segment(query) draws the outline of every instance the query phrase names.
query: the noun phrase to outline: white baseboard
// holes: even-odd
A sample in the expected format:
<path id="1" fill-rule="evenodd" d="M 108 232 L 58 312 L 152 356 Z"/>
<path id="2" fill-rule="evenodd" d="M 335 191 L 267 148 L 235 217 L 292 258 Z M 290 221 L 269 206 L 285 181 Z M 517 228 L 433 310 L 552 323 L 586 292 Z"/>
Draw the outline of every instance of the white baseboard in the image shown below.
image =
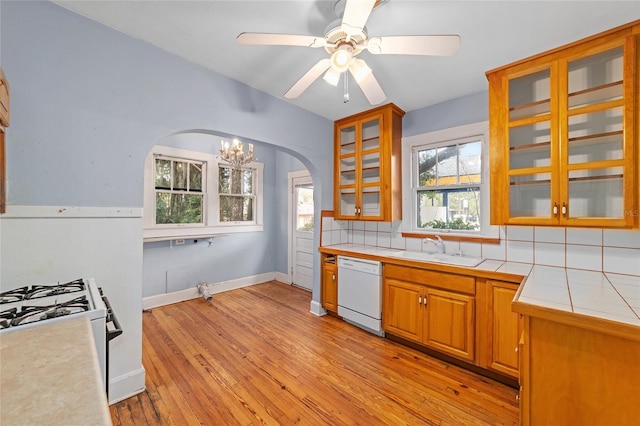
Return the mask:
<path id="1" fill-rule="evenodd" d="M 144 310 L 197 298 L 201 296 L 196 287 L 188 289 L 170 293 L 156 295 L 143 298 L 142 305 Z M 208 283 L 207 286 L 210 294 L 214 294 L 249 286 L 272 280 L 277 278 L 275 272 L 267 273 L 233 280 L 214 283 Z"/>
<path id="2" fill-rule="evenodd" d="M 327 311 L 323 308 L 319 302 L 312 300 L 310 304 L 310 312 L 314 315 L 319 316 L 323 316 L 327 314 Z"/>
<path id="3" fill-rule="evenodd" d="M 115 378 L 109 381 L 109 404 L 111 405 L 142 392 L 145 390 L 145 370 L 142 365 L 141 368 Z"/>
<path id="4" fill-rule="evenodd" d="M 287 284 L 291 284 L 291 282 L 288 274 L 285 274 L 280 272 L 276 272 L 275 275 L 275 280 Z"/>

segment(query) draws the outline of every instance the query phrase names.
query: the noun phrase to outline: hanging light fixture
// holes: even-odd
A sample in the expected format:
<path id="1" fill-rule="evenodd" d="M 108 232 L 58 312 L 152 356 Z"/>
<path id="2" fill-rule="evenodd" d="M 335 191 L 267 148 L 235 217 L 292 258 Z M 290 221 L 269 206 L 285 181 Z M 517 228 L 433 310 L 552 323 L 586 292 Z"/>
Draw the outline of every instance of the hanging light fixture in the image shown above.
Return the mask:
<path id="1" fill-rule="evenodd" d="M 253 144 L 248 144 L 248 150 L 246 153 L 244 149 L 244 144 L 237 139 L 234 139 L 231 145 L 223 140 L 221 140 L 221 144 L 220 155 L 222 160 L 230 165 L 234 169 L 240 169 L 247 164 L 254 160 Z"/>

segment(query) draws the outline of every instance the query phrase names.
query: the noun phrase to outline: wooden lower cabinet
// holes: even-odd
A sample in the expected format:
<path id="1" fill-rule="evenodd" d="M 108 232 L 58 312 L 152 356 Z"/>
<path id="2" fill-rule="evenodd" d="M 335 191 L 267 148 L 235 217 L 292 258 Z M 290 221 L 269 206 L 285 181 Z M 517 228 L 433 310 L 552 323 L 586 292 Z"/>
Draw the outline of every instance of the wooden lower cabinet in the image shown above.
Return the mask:
<path id="1" fill-rule="evenodd" d="M 640 402 L 638 391 L 638 383 L 640 379 L 640 340 L 633 340 L 588 329 L 564 324 L 549 320 L 525 315 L 524 320 L 520 399 L 521 425 L 638 425 L 640 417 Z"/>
<path id="2" fill-rule="evenodd" d="M 422 270 L 393 265 L 385 265 L 383 289 L 383 327 L 386 332 L 424 345 L 449 355 L 471 362 L 475 361 L 475 303 L 474 299 L 475 281 L 473 277 Z"/>
<path id="3" fill-rule="evenodd" d="M 335 257 L 325 257 L 322 262 L 321 295 L 322 305 L 326 310 L 337 313 L 338 307 L 337 302 L 338 286 L 337 266 L 335 262 Z"/>
<path id="4" fill-rule="evenodd" d="M 488 347 L 489 361 L 486 367 L 514 378 L 518 377 L 519 366 L 518 345 L 522 328 L 522 322 L 519 318 L 519 314 L 512 311 L 512 302 L 518 288 L 518 284 L 487 280 L 486 285 L 489 292 L 489 307 L 487 311 L 489 318 L 489 332 Z"/>

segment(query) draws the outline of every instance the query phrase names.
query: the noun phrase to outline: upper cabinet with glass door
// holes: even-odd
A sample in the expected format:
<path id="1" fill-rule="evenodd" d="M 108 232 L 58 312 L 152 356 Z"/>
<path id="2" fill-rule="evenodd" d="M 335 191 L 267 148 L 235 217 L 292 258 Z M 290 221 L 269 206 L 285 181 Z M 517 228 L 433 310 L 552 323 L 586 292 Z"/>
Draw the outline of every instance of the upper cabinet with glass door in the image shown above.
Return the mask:
<path id="1" fill-rule="evenodd" d="M 334 215 L 335 219 L 393 221 L 401 219 L 401 144 L 403 111 L 393 104 L 389 104 L 356 115 L 344 118 L 335 122 L 334 181 L 335 190 L 334 197 Z"/>
<path id="2" fill-rule="evenodd" d="M 546 53 L 488 72 L 489 91 L 491 187 L 491 223 L 496 224 L 515 224 L 599 227 L 638 227 L 638 186 L 638 84 L 640 20 L 632 23 Z"/>

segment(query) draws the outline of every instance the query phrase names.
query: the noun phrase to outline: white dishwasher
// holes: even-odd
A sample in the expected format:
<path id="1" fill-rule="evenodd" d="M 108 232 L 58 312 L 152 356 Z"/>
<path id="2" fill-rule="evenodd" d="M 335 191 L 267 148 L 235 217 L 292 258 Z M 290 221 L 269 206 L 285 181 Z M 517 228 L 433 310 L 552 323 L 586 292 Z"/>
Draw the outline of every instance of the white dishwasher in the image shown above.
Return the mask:
<path id="1" fill-rule="evenodd" d="M 380 336 L 385 336 L 381 326 L 382 300 L 381 262 L 343 256 L 338 256 L 338 314 L 346 321 Z"/>

